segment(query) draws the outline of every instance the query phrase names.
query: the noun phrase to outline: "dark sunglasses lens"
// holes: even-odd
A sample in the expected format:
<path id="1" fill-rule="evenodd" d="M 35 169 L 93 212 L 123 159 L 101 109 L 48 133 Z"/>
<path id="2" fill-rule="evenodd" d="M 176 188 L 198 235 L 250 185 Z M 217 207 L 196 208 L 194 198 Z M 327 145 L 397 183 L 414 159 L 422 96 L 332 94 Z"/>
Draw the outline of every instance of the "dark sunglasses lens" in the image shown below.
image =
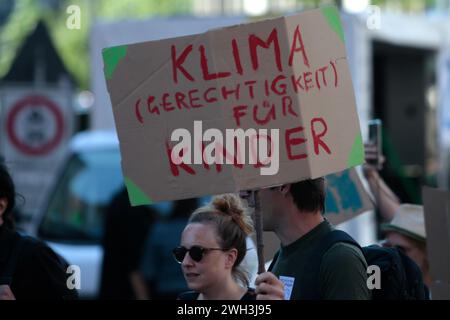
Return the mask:
<path id="1" fill-rule="evenodd" d="M 178 247 L 174 249 L 173 252 L 174 257 L 177 262 L 182 263 L 187 252 L 187 249 L 183 247 Z"/>
<path id="2" fill-rule="evenodd" d="M 198 246 L 193 246 L 189 251 L 189 253 L 192 259 L 197 262 L 200 262 L 203 256 L 204 249 Z"/>

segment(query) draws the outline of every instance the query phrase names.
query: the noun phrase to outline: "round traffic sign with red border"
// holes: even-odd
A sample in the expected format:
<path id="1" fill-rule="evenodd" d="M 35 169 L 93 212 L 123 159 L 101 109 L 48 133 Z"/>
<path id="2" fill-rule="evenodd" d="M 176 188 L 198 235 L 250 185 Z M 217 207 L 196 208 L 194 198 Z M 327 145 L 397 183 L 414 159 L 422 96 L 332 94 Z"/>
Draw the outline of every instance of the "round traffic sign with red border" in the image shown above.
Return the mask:
<path id="1" fill-rule="evenodd" d="M 59 144 L 63 137 L 63 116 L 59 107 L 51 100 L 45 96 L 37 95 L 30 95 L 16 102 L 12 107 L 7 117 L 7 133 L 12 145 L 25 154 L 35 156 L 45 155 L 54 150 Z"/>

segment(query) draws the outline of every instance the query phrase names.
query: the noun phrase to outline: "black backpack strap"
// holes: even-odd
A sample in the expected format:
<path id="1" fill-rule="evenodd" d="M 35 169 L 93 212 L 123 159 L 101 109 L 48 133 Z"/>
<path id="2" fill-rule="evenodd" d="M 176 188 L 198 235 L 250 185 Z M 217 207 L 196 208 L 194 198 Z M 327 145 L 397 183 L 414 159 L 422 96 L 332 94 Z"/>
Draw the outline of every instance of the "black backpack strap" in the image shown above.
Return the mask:
<path id="1" fill-rule="evenodd" d="M 319 290 L 319 275 L 322 258 L 327 251 L 334 245 L 341 242 L 351 244 L 361 249 L 360 245 L 349 235 L 345 232 L 340 230 L 333 230 L 324 237 L 313 251 L 313 252 L 309 258 L 309 263 L 305 267 L 302 273 L 303 277 L 299 279 L 301 287 L 301 299 L 310 300 L 317 300 L 321 299 L 321 294 Z"/>
<path id="2" fill-rule="evenodd" d="M 26 240 L 23 236 L 18 236 L 13 247 L 10 252 L 8 257 L 7 262 L 0 276 L 0 285 L 7 285 L 11 286 L 12 279 L 14 274 L 16 270 L 18 260 L 23 250 Z"/>
<path id="3" fill-rule="evenodd" d="M 321 252 L 321 257 L 329 249 L 335 244 L 340 242 L 352 244 L 362 250 L 360 246 L 350 235 L 345 232 L 341 230 L 333 230 L 327 234 L 322 240 L 320 244 L 317 252 Z"/>

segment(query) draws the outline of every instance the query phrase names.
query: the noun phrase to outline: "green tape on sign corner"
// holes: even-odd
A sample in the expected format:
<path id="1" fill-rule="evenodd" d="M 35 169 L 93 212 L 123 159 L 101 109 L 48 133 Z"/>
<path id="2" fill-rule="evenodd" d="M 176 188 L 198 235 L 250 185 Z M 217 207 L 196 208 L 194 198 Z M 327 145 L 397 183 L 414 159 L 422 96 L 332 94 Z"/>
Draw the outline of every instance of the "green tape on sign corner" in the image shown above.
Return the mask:
<path id="1" fill-rule="evenodd" d="M 353 167 L 362 164 L 364 161 L 364 148 L 361 135 L 357 133 L 357 135 L 354 142 L 347 162 L 347 166 L 349 167 Z"/>
<path id="2" fill-rule="evenodd" d="M 123 59 L 126 55 L 127 49 L 127 45 L 122 45 L 124 46 L 117 46 L 109 48 L 104 49 L 102 52 L 104 64 L 104 72 L 107 79 L 111 78 L 120 60 Z"/>
<path id="3" fill-rule="evenodd" d="M 342 41 L 343 42 L 345 42 L 344 32 L 342 26 L 338 10 L 334 7 L 325 7 L 320 9 L 322 13 L 326 19 L 332 30 L 336 32 Z"/>
<path id="4" fill-rule="evenodd" d="M 130 203 L 134 206 L 138 205 L 151 204 L 152 200 L 129 178 L 125 178 L 125 182 L 130 198 Z"/>

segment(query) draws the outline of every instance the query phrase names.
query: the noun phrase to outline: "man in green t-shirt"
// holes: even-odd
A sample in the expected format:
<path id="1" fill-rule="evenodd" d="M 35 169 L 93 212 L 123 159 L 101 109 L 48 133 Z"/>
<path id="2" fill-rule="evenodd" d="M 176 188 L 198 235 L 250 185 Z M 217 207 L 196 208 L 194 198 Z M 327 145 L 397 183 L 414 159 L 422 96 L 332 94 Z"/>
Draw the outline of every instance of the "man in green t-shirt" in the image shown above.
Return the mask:
<path id="1" fill-rule="evenodd" d="M 273 231 L 280 240 L 281 246 L 269 271 L 259 275 L 255 282 L 258 299 L 288 299 L 292 300 L 309 299 L 370 299 L 371 295 L 367 285 L 367 263 L 360 249 L 353 245 L 341 242 L 331 245 L 320 258 L 314 255 L 319 251 L 321 241 L 334 227 L 323 217 L 325 198 L 325 184 L 324 177 L 260 190 L 255 193 L 260 205 L 263 217 L 263 226 L 265 231 Z M 311 261 L 318 261 L 317 265 Z"/>

